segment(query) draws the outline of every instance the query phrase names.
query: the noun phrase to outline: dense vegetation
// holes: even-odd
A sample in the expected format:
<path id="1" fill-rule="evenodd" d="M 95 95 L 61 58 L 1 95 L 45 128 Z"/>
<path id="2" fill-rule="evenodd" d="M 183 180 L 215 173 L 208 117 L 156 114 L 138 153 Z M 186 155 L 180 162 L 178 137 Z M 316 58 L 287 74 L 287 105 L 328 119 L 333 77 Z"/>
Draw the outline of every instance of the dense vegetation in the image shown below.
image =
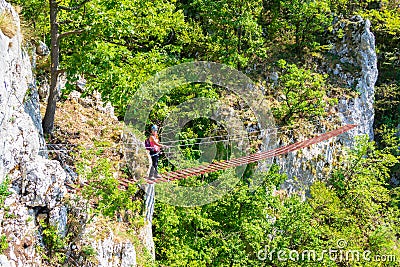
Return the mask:
<path id="1" fill-rule="evenodd" d="M 389 168 L 396 161 L 394 156 L 374 149 L 374 145 L 364 138 L 359 140 L 358 146 L 351 152 L 348 158 L 342 160 L 342 165 L 336 170 L 329 183 L 316 182 L 310 189 L 310 198 L 304 203 L 297 195 L 286 198 L 271 195 L 271 191 L 282 182 L 285 177 L 276 173 L 276 168 L 265 174 L 265 184 L 253 193 L 249 193 L 247 186 L 243 183 L 221 201 L 193 209 L 179 208 L 163 205 L 158 205 L 155 240 L 162 249 L 158 251 L 158 256 L 169 266 L 291 266 L 339 266 L 343 265 L 380 266 L 361 258 L 360 262 L 350 259 L 339 260 L 339 252 L 323 256 L 322 250 L 339 249 L 336 242 L 342 239 L 347 242 L 345 250 L 372 251 L 371 255 L 399 255 L 397 244 L 399 211 L 397 205 L 390 196 L 391 192 L 384 186 L 389 176 Z M 288 250 L 297 251 L 300 255 L 304 250 L 315 251 L 317 256 L 314 260 L 305 258 L 297 261 L 294 255 L 291 261 L 288 256 Z M 279 250 L 286 251 L 286 260 L 281 260 L 276 256 Z M 383 266 L 395 266 L 399 263 L 393 262 Z"/>
<path id="2" fill-rule="evenodd" d="M 157 265 L 166 266 L 311 266 L 398 266 L 398 262 L 357 261 L 330 257 L 329 253 L 317 261 L 280 261 L 276 254 L 270 256 L 269 252 L 283 250 L 305 251 L 314 249 L 319 257 L 323 250 L 338 248 L 338 240 L 346 240 L 345 249 L 371 252 L 371 258 L 375 255 L 395 255 L 400 261 L 400 215 L 400 190 L 390 177 L 400 177 L 398 160 L 400 142 L 394 133 L 400 122 L 400 9 L 398 0 L 388 1 L 321 0 L 317 1 L 287 0 L 196 0 L 192 1 L 178 0 L 156 1 L 144 0 L 60 0 L 58 4 L 58 22 L 60 38 L 60 65 L 56 75 L 66 73 L 68 80 L 64 95 L 74 89 L 76 80 L 83 76 L 87 82 L 87 93 L 96 90 L 115 107 L 119 119 L 123 118 L 129 101 L 142 82 L 166 67 L 193 60 L 207 60 L 226 64 L 245 72 L 254 80 L 265 85 L 266 98 L 275 99 L 278 94 L 284 101 L 271 101 L 274 115 L 280 126 L 324 116 L 329 106 L 335 105 L 337 98 L 351 92 L 351 88 L 331 89 L 338 87 L 314 68 L 321 58 L 329 60 L 329 40 L 334 22 L 357 15 L 370 19 L 376 39 L 379 74 L 376 90 L 376 144 L 361 137 L 357 144 L 326 179 L 327 183 L 317 182 L 309 189 L 309 198 L 305 201 L 295 195 L 289 197 L 271 195 L 285 178 L 275 166 L 265 174 L 264 185 L 249 193 L 248 186 L 253 169 L 248 167 L 243 180 L 224 199 L 201 207 L 183 208 L 157 203 L 154 221 Z M 25 39 L 28 45 L 34 45 L 40 40 L 51 43 L 49 8 L 47 0 L 14 0 L 10 3 L 22 6 L 21 16 L 28 29 Z M 107 178 L 100 184 L 105 190 L 87 191 L 100 197 L 99 210 L 106 216 L 114 217 L 119 206 L 128 207 L 137 212 L 137 203 L 131 201 L 128 194 L 119 194 L 106 160 L 101 162 L 87 174 L 95 180 L 101 176 Z M 186 100 L 197 97 L 225 98 L 215 87 L 190 85 L 178 89 L 160 101 L 147 123 L 160 123 L 173 107 Z M 198 120 L 198 124 L 189 125 L 180 136 L 185 138 L 202 137 L 210 133 L 215 125 L 211 122 Z M 50 57 L 38 59 L 37 76 L 50 75 Z M 264 82 L 271 72 L 276 72 L 280 75 L 274 87 L 269 87 Z M 198 185 L 215 179 L 220 174 L 213 174 L 200 181 L 194 178 L 186 183 Z M 196 152 L 186 150 L 186 156 L 196 158 Z M 107 205 L 106 201 L 113 201 L 114 205 Z M 81 7 L 69 9 L 64 7 Z"/>

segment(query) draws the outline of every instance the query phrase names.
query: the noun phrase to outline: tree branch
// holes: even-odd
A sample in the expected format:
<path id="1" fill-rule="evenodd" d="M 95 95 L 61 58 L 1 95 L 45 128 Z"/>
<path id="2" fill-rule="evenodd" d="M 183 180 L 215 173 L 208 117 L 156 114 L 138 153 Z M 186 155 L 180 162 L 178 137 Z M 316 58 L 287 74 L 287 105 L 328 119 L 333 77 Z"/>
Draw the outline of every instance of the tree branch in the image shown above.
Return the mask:
<path id="1" fill-rule="evenodd" d="M 80 29 L 82 30 L 77 30 L 65 32 L 58 35 L 58 40 L 59 40 L 67 36 L 75 34 L 80 34 L 84 32 L 84 30 Z"/>
<path id="2" fill-rule="evenodd" d="M 57 71 L 57 75 L 60 75 L 65 73 L 66 71 L 66 69 L 60 69 L 58 70 Z"/>
<path id="3" fill-rule="evenodd" d="M 85 4 L 90 1 L 92 0 L 83 0 L 83 2 L 82 2 L 78 5 L 73 7 L 59 6 L 58 5 L 58 9 L 69 11 L 71 11 L 79 9 Z"/>
<path id="4" fill-rule="evenodd" d="M 59 21 L 58 24 L 68 24 L 74 22 L 73 20 L 62 20 L 64 21 Z"/>

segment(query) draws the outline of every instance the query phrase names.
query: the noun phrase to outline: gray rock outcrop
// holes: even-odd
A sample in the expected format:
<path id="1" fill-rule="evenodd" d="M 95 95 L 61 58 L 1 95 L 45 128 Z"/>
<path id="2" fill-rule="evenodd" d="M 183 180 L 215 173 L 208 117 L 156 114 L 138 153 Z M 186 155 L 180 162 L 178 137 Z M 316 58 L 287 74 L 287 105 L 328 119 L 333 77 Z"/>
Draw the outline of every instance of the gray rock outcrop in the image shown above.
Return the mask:
<path id="1" fill-rule="evenodd" d="M 370 20 L 365 20 L 359 16 L 355 16 L 348 20 L 340 21 L 335 28 L 335 32 L 341 31 L 345 33 L 342 38 L 340 35 L 333 43 L 332 53 L 338 56 L 340 63 L 336 64 L 336 69 L 342 70 L 336 74 L 341 76 L 346 82 L 349 87 L 355 88 L 359 95 L 353 99 L 339 98 L 338 113 L 344 124 L 358 124 L 357 129 L 341 139 L 347 145 L 351 145 L 355 135 L 364 134 L 368 134 L 371 140 L 374 138 L 373 126 L 374 118 L 374 87 L 378 76 L 377 61 L 377 56 L 375 50 L 375 38 L 370 29 L 371 25 Z M 354 67 L 353 72 L 346 72 L 342 66 L 346 64 Z"/>
<path id="2" fill-rule="evenodd" d="M 336 113 L 332 116 L 335 125 L 357 124 L 358 127 L 337 137 L 301 150 L 293 152 L 283 156 L 275 158 L 275 162 L 280 166 L 282 172 L 288 175 L 288 180 L 284 183 L 283 188 L 290 192 L 301 190 L 306 190 L 315 180 L 322 179 L 330 172 L 332 168 L 337 162 L 340 155 L 344 153 L 343 146 L 351 147 L 354 143 L 356 135 L 366 134 L 373 140 L 373 133 L 374 111 L 373 105 L 374 101 L 374 86 L 378 75 L 377 62 L 377 57 L 375 51 L 375 39 L 373 34 L 370 30 L 370 22 L 357 16 L 348 20 L 344 20 L 337 23 L 334 32 L 338 35 L 332 42 L 332 48 L 331 53 L 337 60 L 333 67 L 329 67 L 329 63 L 324 63 L 328 73 L 334 77 L 346 86 L 354 89 L 356 96 L 352 98 L 344 96 L 339 98 Z M 305 139 L 311 137 L 309 136 L 297 136 L 298 139 Z M 323 132 L 329 129 L 322 127 Z M 339 32 L 343 32 L 343 36 L 339 34 Z M 309 131 L 314 131 L 311 127 Z"/>
<path id="3" fill-rule="evenodd" d="M 6 200 L 4 205 L 8 210 L 0 210 L 3 224 L 0 228 L 1 233 L 7 237 L 8 248 L 5 252 L 7 257 L 2 256 L 5 266 L 8 257 L 10 266 L 40 266 L 41 258 L 35 247 L 39 242 L 37 236 L 38 226 L 36 222 L 39 210 L 51 213 L 62 206 L 62 200 L 66 192 L 64 184 L 65 172 L 57 161 L 48 160 L 40 155 L 40 149 L 44 147 L 44 140 L 41 134 L 41 121 L 37 94 L 34 90 L 32 72 L 28 55 L 21 48 L 22 37 L 19 28 L 19 19 L 12 6 L 2 0 L 0 0 L 0 11 L 12 14 L 14 22 L 18 30 L 16 34 L 11 38 L 0 32 L 0 101 L 1 105 L 0 114 L 0 183 L 7 179 L 12 181 L 11 194 Z M 60 213 L 52 219 L 62 232 L 66 225 L 65 214 Z"/>
<path id="4" fill-rule="evenodd" d="M 46 262 L 43 258 L 43 251 L 37 250 L 44 245 L 39 221 L 43 220 L 56 227 L 61 238 L 65 237 L 67 232 L 70 208 L 66 203 L 67 189 L 65 185 L 66 173 L 58 161 L 46 159 L 45 143 L 42 133 L 39 105 L 39 96 L 32 75 L 30 60 L 27 53 L 21 49 L 22 41 L 19 19 L 17 14 L 10 4 L 3 0 L 0 0 L 0 13 L 5 12 L 11 14 L 17 30 L 15 35 L 5 35 L 0 29 L 0 182 L 10 181 L 10 194 L 0 206 L 0 235 L 5 236 L 8 246 L 0 257 L 0 266 L 46 266 Z M 135 247 L 131 241 L 121 238 L 108 238 L 114 235 L 110 232 L 107 238 L 90 239 L 88 244 L 95 248 L 95 253 L 94 257 L 100 266 L 136 266 L 136 254 Z M 95 266 L 90 264 L 80 266 Z"/>
<path id="5" fill-rule="evenodd" d="M 38 153 L 40 145 L 39 131 L 35 126 L 29 114 L 25 112 L 25 97 L 28 90 L 28 85 L 32 83 L 32 74 L 28 55 L 20 49 L 22 37 L 19 32 L 12 38 L 7 37 L 0 31 L 0 109 L 0 152 L 0 181 L 3 181 L 4 177 L 8 173 L 19 164 L 33 160 Z M 4 12 L 8 12 L 13 15 L 14 21 L 19 28 L 19 19 L 16 13 L 9 4 L 2 0 L 0 3 L 0 11 Z"/>

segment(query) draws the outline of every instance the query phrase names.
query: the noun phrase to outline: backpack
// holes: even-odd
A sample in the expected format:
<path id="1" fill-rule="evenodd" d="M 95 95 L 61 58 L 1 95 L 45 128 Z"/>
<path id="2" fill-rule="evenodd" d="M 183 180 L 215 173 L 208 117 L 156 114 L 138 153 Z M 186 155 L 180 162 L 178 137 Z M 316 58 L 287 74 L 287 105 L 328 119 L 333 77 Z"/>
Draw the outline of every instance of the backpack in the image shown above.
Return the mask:
<path id="1" fill-rule="evenodd" d="M 149 152 L 153 152 L 153 148 L 150 143 L 150 139 L 148 138 L 145 140 L 145 144 L 144 142 L 146 150 L 151 151 Z"/>

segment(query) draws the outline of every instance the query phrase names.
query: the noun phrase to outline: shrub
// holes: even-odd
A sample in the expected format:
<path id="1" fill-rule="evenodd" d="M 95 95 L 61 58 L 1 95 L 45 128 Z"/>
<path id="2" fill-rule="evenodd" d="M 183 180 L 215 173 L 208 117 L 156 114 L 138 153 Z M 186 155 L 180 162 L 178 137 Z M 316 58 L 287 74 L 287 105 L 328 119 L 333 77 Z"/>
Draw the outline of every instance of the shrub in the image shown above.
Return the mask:
<path id="1" fill-rule="evenodd" d="M 56 226 L 49 224 L 45 223 L 44 221 L 40 221 L 40 225 L 42 229 L 42 233 L 43 241 L 48 251 L 50 261 L 54 263 L 63 263 L 65 260 L 65 250 L 68 244 L 67 239 L 69 238 L 63 238 L 58 232 L 58 230 Z"/>
<path id="2" fill-rule="evenodd" d="M 278 100 L 274 100 L 272 111 L 276 119 L 283 124 L 291 124 L 295 118 L 310 118 L 322 115 L 325 113 L 325 108 L 327 105 L 327 98 L 325 88 L 325 81 L 326 77 L 320 74 L 311 72 L 312 71 L 299 68 L 294 64 L 287 64 L 285 60 L 279 60 L 277 63 L 280 70 L 280 74 L 277 87 L 273 87 L 274 94 Z"/>
<path id="3" fill-rule="evenodd" d="M 9 245 L 8 244 L 7 237 L 5 235 L 1 235 L 0 238 L 0 254 L 1 254 L 7 249 Z"/>
<path id="4" fill-rule="evenodd" d="M 4 208 L 4 203 L 5 199 L 12 193 L 8 190 L 10 182 L 9 178 L 6 177 L 0 185 L 0 209 Z"/>

